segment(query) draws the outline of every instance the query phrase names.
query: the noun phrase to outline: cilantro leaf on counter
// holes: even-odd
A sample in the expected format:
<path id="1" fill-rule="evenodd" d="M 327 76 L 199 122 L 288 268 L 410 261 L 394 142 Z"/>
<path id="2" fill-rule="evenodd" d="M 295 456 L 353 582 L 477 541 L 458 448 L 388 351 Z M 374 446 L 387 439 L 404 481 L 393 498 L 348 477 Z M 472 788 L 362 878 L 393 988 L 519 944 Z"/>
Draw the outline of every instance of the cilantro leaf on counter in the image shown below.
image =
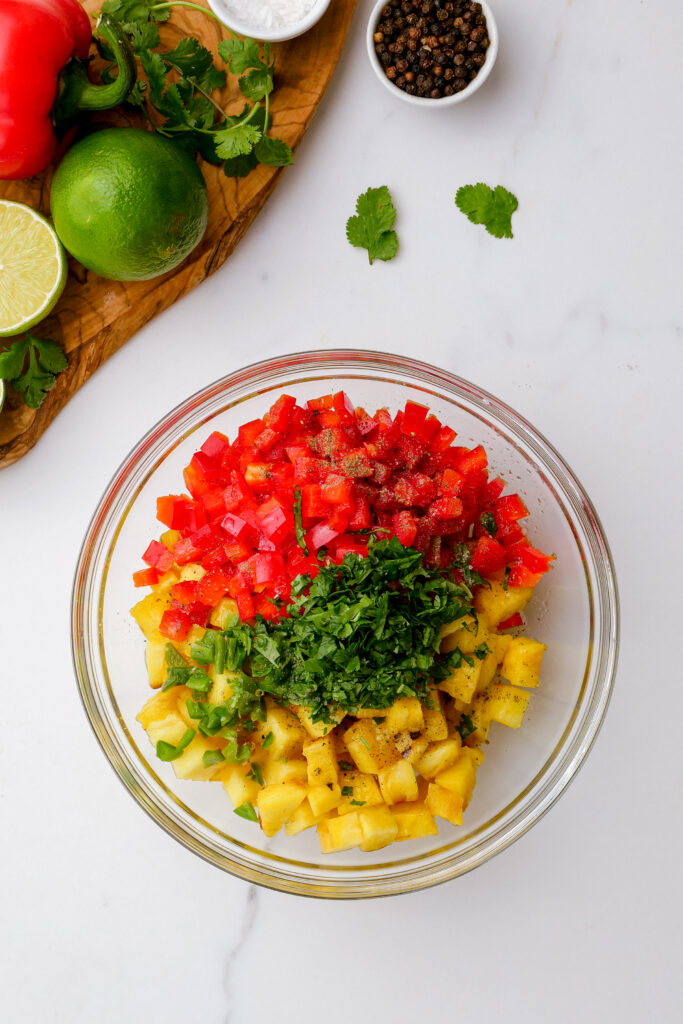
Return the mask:
<path id="1" fill-rule="evenodd" d="M 370 265 L 376 258 L 387 262 L 396 255 L 398 248 L 398 238 L 393 226 L 397 215 L 387 186 L 376 188 L 370 188 L 358 197 L 356 205 L 356 215 L 349 218 L 346 227 L 347 238 L 351 245 L 367 249 Z"/>
<path id="2" fill-rule="evenodd" d="M 456 194 L 455 201 L 457 207 L 472 223 L 484 225 L 490 234 L 498 238 L 513 238 L 511 218 L 518 206 L 518 199 L 503 187 L 499 185 L 492 189 L 487 184 L 479 183 L 475 185 L 466 185 L 459 188 Z"/>
<path id="3" fill-rule="evenodd" d="M 36 338 L 28 332 L 23 340 L 16 342 L 0 354 L 0 378 L 9 382 L 13 389 L 22 395 L 25 403 L 30 408 L 36 410 L 41 406 L 48 392 L 55 386 L 57 374 L 67 367 L 68 362 L 60 346 L 52 340 Z M 28 366 L 24 366 L 28 354 Z"/>

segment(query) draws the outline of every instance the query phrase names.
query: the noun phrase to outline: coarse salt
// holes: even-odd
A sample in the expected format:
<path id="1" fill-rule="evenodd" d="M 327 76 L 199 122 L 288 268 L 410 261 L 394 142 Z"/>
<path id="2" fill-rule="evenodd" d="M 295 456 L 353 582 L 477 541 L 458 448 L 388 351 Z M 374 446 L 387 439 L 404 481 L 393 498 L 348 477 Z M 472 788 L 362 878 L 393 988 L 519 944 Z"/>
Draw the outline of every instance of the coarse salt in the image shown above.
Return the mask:
<path id="1" fill-rule="evenodd" d="M 227 12 L 243 25 L 254 29 L 275 30 L 288 28 L 303 20 L 308 13 L 316 6 L 318 0 L 222 0 Z"/>

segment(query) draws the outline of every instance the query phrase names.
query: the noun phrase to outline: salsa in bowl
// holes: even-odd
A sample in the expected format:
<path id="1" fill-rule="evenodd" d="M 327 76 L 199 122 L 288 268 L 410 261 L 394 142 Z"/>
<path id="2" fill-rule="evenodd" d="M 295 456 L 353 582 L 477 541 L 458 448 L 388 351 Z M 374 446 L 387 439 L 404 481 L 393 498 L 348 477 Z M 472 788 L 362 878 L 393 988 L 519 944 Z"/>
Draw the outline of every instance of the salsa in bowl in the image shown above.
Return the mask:
<path id="1" fill-rule="evenodd" d="M 378 352 L 306 352 L 244 369 L 184 403 L 146 437 L 116 475 L 91 525 L 79 564 L 74 595 L 74 647 L 77 673 L 88 715 L 110 761 L 139 802 L 167 831 L 206 859 L 242 877 L 283 890 L 313 895 L 352 897 L 407 891 L 444 880 L 476 866 L 520 835 L 555 801 L 586 755 L 607 705 L 616 656 L 617 604 L 609 553 L 591 503 L 553 449 L 516 415 L 484 392 L 435 368 Z M 231 698 L 208 700 L 226 662 L 212 639 L 236 652 L 237 630 L 260 631 L 258 644 L 286 646 L 292 585 L 300 602 L 313 592 L 312 572 L 336 582 L 344 566 L 404 556 L 417 557 L 428 584 L 448 580 L 459 613 L 430 627 L 445 632 L 431 648 L 440 663 L 434 701 L 414 677 L 392 701 L 339 703 L 335 724 L 330 700 L 306 711 L 303 681 L 295 693 L 276 692 L 282 681 L 267 677 L 259 713 L 236 722 L 206 716 Z M 385 410 L 390 421 L 407 424 L 389 481 L 374 480 L 384 459 L 364 466 L 358 451 L 376 443 L 376 426 L 346 451 L 291 453 L 267 435 L 255 444 L 268 411 L 293 403 L 305 411 L 323 396 L 333 403 L 319 410 L 331 431 L 350 409 Z M 249 470 L 251 491 L 232 509 L 208 505 L 207 523 L 166 520 L 183 509 L 156 499 L 191 500 L 248 424 L 241 441 L 249 452 L 241 467 L 268 464 L 269 470 Z M 147 627 L 157 634 L 153 701 L 167 700 L 173 731 L 153 731 L 163 718 L 137 720 L 146 694 L 145 639 L 128 611 L 140 598 L 131 571 L 150 574 L 136 582 L 166 588 L 161 616 Z M 407 491 L 406 476 L 429 467 L 410 440 L 425 430 L 421 447 L 445 428 L 453 466 L 441 466 L 434 493 Z M 486 487 L 500 478 L 508 488 L 468 506 L 466 458 L 475 472 L 481 449 L 487 455 Z M 211 553 L 183 543 L 210 524 L 219 528 L 221 547 L 241 557 L 201 566 Z M 520 628 L 511 605 L 483 608 L 481 594 L 504 601 L 530 587 L 539 583 Z M 281 481 L 280 494 L 311 485 L 304 509 L 274 502 L 279 464 L 300 476 Z M 353 529 L 352 502 L 374 484 L 371 513 Z M 163 529 L 180 535 L 154 539 L 174 560 L 149 547 L 158 510 L 165 517 Z M 267 675 L 246 658 L 234 668 L 259 684 Z M 469 693 L 456 690 L 486 664 L 484 686 Z M 297 457 L 330 464 L 309 482 Z M 510 729 L 515 714 L 529 703 L 522 730 Z M 528 675 L 545 649 L 540 685 Z M 462 477 L 458 488 L 443 486 L 446 469 Z M 488 586 L 464 578 L 479 564 Z M 182 664 L 168 665 L 166 644 L 178 651 Z M 312 806 L 326 788 L 333 807 Z M 515 535 L 521 517 L 529 524 L 527 540 Z M 226 773 L 224 780 L 192 781 L 202 774 Z M 246 497 L 255 504 L 256 521 L 248 522 Z M 510 646 L 521 654 L 516 669 L 505 649 Z M 179 613 L 189 608 L 198 621 L 187 623 Z M 210 623 L 220 606 L 231 617 Z M 388 585 L 405 594 L 405 577 Z M 193 462 L 200 478 L 182 474 Z M 210 458 L 194 459 L 208 442 Z M 179 761 L 196 768 L 175 774 Z M 243 814 L 234 814 L 225 790 Z M 518 643 L 528 635 L 537 648 Z M 183 564 L 195 568 L 181 580 Z"/>

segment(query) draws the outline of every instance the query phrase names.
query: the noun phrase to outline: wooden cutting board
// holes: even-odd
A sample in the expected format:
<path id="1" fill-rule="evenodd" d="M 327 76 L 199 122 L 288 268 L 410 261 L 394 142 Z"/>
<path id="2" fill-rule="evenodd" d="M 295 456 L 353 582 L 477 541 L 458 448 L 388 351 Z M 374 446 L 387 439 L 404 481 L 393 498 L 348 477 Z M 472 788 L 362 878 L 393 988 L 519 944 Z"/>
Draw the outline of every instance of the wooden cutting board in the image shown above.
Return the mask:
<path id="1" fill-rule="evenodd" d="M 200 161 L 208 189 L 210 208 L 208 229 L 202 242 L 181 266 L 165 276 L 146 282 L 118 283 L 102 279 L 70 259 L 68 285 L 51 315 L 35 332 L 61 342 L 70 362 L 38 411 L 30 410 L 10 391 L 0 416 L 0 469 L 16 461 L 34 445 L 64 405 L 101 364 L 150 320 L 213 273 L 227 259 L 271 193 L 283 171 L 296 174 L 296 162 L 291 169 L 257 167 L 246 179 L 227 179 L 220 169 Z M 272 99 L 273 133 L 295 148 L 305 132 L 335 68 L 349 28 L 356 0 L 333 0 L 322 20 L 310 31 L 290 42 L 275 45 L 276 84 Z M 219 24 L 200 13 L 179 7 L 172 11 L 172 23 L 161 26 L 162 42 L 171 46 L 179 35 L 194 35 L 213 51 L 225 33 Z M 49 214 L 50 169 L 38 177 L 18 182 L 0 182 L 0 197 L 21 201 Z M 233 77 L 217 100 L 231 113 L 243 106 Z M 118 111 L 97 115 L 102 125 L 142 123 L 133 115 Z M 84 5 L 90 12 L 100 9 L 101 0 L 85 0 Z"/>

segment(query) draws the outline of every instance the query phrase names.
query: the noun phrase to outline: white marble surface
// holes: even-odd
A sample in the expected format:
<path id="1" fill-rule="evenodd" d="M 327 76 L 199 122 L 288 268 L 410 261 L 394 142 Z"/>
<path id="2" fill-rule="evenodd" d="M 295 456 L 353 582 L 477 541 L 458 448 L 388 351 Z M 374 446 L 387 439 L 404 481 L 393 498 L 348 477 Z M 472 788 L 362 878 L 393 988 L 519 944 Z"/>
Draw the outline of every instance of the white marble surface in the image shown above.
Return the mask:
<path id="1" fill-rule="evenodd" d="M 683 6 L 675 0 L 495 0 L 502 46 L 493 77 L 471 101 L 450 111 L 425 114 L 393 99 L 373 78 L 364 50 L 364 0 L 336 77 L 293 167 L 230 262 L 207 283 L 140 333 L 87 384 L 28 458 L 0 475 L 0 639 L 4 651 L 0 711 L 0 1018 L 10 1024 L 147 1022 L 220 1024 L 440 1020 L 465 1016 L 480 1023 L 678 1022 L 683 1016 L 681 989 L 683 804 L 679 664 L 681 557 L 680 391 L 681 377 L 680 52 Z M 617 685 L 605 726 L 583 771 L 551 813 L 514 847 L 465 878 L 420 894 L 360 904 L 307 901 L 254 889 L 210 867 L 167 838 L 132 801 L 107 764 L 85 721 L 72 675 L 68 623 L 72 571 L 85 526 L 111 473 L 142 432 L 184 396 L 241 364 L 290 350 L 349 345 L 415 354 L 472 379 L 513 405 L 557 445 L 594 498 L 613 547 L 623 604 L 623 641 Z M 399 211 L 400 256 L 374 268 L 344 241 L 344 223 L 360 190 L 388 183 Z M 456 212 L 452 198 L 460 183 L 503 183 L 520 197 L 513 241 L 495 241 Z"/>

